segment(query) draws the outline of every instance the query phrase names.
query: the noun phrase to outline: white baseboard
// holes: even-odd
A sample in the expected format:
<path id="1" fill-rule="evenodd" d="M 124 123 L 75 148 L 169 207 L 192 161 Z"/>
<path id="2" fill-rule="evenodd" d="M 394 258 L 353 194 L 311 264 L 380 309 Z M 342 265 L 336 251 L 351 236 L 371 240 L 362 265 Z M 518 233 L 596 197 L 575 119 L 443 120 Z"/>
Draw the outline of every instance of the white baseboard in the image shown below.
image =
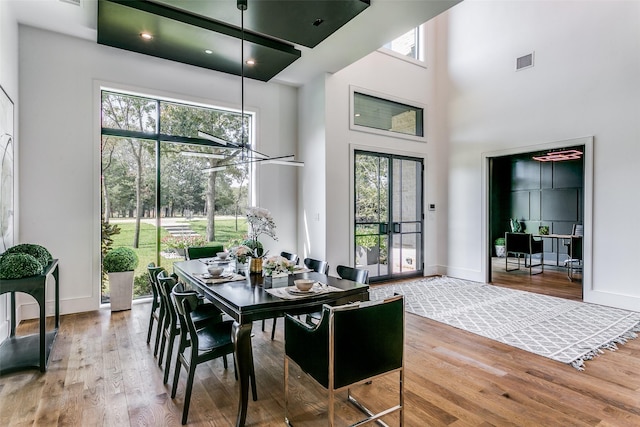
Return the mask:
<path id="1" fill-rule="evenodd" d="M 443 275 L 454 278 L 473 281 L 483 283 L 485 283 L 486 279 L 481 271 L 475 270 L 448 267 L 446 266 L 442 266 L 444 271 Z"/>
<path id="2" fill-rule="evenodd" d="M 75 313 L 97 310 L 99 309 L 99 302 L 93 297 L 80 297 L 82 298 L 62 299 L 60 301 L 60 315 Z M 38 303 L 34 301 L 22 304 L 17 307 L 18 325 L 21 320 L 35 319 L 39 318 L 40 309 Z M 54 300 L 52 299 L 46 301 L 46 315 L 51 316 L 55 314 L 55 307 Z"/>
<path id="3" fill-rule="evenodd" d="M 583 301 L 585 302 L 623 309 L 638 312 L 640 311 L 640 297 L 620 294 L 616 294 L 608 292 L 588 290 L 584 290 Z"/>

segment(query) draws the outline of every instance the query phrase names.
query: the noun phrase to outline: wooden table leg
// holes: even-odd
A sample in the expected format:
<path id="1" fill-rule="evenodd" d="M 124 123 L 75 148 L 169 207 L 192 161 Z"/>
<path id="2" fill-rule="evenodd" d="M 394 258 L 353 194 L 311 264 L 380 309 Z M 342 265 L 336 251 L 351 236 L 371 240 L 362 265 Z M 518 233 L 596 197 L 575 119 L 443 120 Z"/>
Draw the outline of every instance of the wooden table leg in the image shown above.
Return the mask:
<path id="1" fill-rule="evenodd" d="M 232 338 L 235 349 L 236 366 L 238 371 L 238 376 L 240 383 L 239 403 L 236 427 L 244 427 L 247 413 L 249 387 L 253 388 L 253 399 L 257 401 L 257 394 L 255 388 L 255 380 L 253 366 L 253 362 L 251 340 L 252 323 L 242 324 L 234 322 L 232 333 Z"/>

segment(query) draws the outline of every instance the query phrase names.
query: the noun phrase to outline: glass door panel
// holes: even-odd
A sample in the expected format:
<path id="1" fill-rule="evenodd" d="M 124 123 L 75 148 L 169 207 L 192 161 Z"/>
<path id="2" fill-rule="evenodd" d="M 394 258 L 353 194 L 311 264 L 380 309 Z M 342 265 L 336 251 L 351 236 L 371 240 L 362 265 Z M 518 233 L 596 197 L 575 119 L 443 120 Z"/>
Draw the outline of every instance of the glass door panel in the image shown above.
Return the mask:
<path id="1" fill-rule="evenodd" d="M 422 160 L 376 153 L 356 151 L 355 156 L 354 196 L 355 267 L 369 269 L 369 277 L 374 280 L 412 274 L 422 273 Z"/>

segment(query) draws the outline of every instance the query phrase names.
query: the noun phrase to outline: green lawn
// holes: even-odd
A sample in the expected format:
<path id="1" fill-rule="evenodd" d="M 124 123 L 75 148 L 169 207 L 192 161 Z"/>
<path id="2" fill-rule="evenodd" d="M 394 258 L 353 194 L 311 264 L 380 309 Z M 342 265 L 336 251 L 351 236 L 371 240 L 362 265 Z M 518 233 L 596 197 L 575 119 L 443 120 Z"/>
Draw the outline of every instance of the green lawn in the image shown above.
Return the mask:
<path id="1" fill-rule="evenodd" d="M 142 222 L 140 231 L 139 248 L 134 248 L 139 258 L 139 264 L 135 272 L 136 282 L 134 293 L 134 297 L 149 295 L 150 290 L 146 282 L 147 266 L 151 261 L 157 264 L 156 249 L 156 226 Z M 236 230 L 236 220 L 232 218 L 216 219 L 215 224 L 215 241 L 211 244 L 222 244 L 226 249 L 230 240 L 241 239 L 247 234 L 247 225 L 245 217 L 239 217 L 238 222 L 238 230 Z M 117 223 L 120 228 L 120 233 L 113 236 L 113 247 L 133 246 L 135 226 L 134 222 Z M 203 236 L 205 235 L 206 221 L 201 219 L 186 221 L 190 226 L 192 230 Z M 173 272 L 173 262 L 182 260 L 182 258 L 172 258 L 168 259 L 161 256 L 160 263 L 167 271 Z M 160 233 L 160 240 L 170 234 L 162 227 Z M 162 252 L 169 249 L 162 247 Z"/>

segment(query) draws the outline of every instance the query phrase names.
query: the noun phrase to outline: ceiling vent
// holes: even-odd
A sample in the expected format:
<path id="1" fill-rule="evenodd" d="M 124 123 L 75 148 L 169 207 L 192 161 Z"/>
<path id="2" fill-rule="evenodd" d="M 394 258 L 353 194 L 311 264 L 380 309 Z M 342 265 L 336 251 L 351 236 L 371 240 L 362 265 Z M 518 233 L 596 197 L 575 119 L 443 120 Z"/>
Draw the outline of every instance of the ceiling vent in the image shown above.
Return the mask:
<path id="1" fill-rule="evenodd" d="M 531 53 L 517 58 L 516 61 L 516 71 L 528 68 L 533 67 L 533 57 L 534 55 L 535 54 Z"/>

